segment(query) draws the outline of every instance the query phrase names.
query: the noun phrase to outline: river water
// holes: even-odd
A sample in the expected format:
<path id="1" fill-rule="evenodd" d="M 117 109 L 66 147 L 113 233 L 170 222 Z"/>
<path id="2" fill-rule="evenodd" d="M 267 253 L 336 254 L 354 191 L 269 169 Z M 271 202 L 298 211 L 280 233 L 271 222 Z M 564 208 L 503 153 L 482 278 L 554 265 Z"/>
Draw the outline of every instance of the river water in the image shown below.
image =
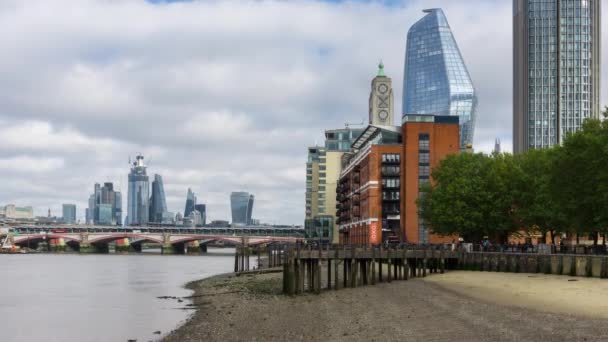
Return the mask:
<path id="1" fill-rule="evenodd" d="M 153 332 L 161 331 L 162 335 L 174 329 L 191 314 L 192 310 L 184 309 L 189 301 L 180 303 L 176 300 L 156 298 L 162 296 L 189 296 L 191 292 L 183 287 L 187 282 L 231 271 L 234 264 L 234 249 L 210 249 L 208 254 L 200 256 L 166 256 L 147 253 L 128 255 L 94 254 L 90 255 L 50 254 L 0 255 L 0 341 L 126 341 L 135 338 L 138 342 L 155 341 L 161 337 Z"/>

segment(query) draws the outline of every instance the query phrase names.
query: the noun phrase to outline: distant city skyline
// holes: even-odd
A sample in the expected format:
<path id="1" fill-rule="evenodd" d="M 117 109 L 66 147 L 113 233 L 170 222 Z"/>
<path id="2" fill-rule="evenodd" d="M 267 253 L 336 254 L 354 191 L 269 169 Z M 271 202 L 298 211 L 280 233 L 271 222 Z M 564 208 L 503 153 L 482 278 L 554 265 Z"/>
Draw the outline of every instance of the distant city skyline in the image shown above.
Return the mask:
<path id="1" fill-rule="evenodd" d="M 512 85 L 513 1 L 466 0 L 417 0 L 381 2 L 212 2 L 196 1 L 158 6 L 142 1 L 90 1 L 71 2 L 71 11 L 83 14 L 77 17 L 58 10 L 53 2 L 12 1 L 10 6 L 0 6 L 0 13 L 11 18 L 5 29 L 21 39 L 0 39 L 7 54 L 0 55 L 0 86 L 4 89 L 0 104 L 0 149 L 1 205 L 32 206 L 36 216 L 46 216 L 49 207 L 58 217 L 64 203 L 76 203 L 81 222 L 94 182 L 111 182 L 123 195 L 123 218 L 127 212 L 128 179 L 126 170 L 129 155 L 144 154 L 152 171 L 163 176 L 168 212 L 184 212 L 184 197 L 188 187 L 205 198 L 209 219 L 230 219 L 229 192 L 236 188 L 256 194 L 255 217 L 264 222 L 300 224 L 304 221 L 306 147 L 324 142 L 324 130 L 354 125 L 366 119 L 370 80 L 377 73 L 374 67 L 381 59 L 393 80 L 395 113 L 402 113 L 402 83 L 407 29 L 419 19 L 424 8 L 443 8 L 480 97 L 474 143 L 475 151 L 491 152 L 498 136 L 504 152 L 512 150 Z M 604 65 L 608 65 L 608 44 L 602 44 Z M 608 67 L 602 70 L 603 85 L 608 84 Z M 608 91 L 602 91 L 601 106 L 608 103 Z M 132 17 L 137 16 L 139 30 L 132 31 Z M 247 22 L 229 20 L 235 16 L 247 15 Z M 268 16 L 280 10 L 281 21 Z M 608 20 L 603 20 L 604 42 Z M 45 43 L 26 45 L 24 41 Z M 604 19 L 608 7 L 603 5 Z"/>

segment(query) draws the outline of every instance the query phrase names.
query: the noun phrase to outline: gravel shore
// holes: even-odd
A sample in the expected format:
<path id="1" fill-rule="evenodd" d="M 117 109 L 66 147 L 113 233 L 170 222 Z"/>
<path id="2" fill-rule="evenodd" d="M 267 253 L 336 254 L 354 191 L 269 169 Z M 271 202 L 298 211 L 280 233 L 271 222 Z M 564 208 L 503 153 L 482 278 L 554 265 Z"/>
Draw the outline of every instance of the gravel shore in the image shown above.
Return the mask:
<path id="1" fill-rule="evenodd" d="M 493 298 L 490 294 L 492 289 L 485 291 L 482 297 L 467 295 L 466 272 L 452 272 L 456 280 L 435 275 L 426 278 L 337 291 L 327 291 L 319 295 L 304 295 L 291 298 L 281 294 L 282 279 L 280 273 L 252 275 L 224 275 L 188 284 L 194 290 L 193 303 L 198 309 L 188 322 L 164 338 L 165 342 L 216 341 L 505 341 L 608 341 L 608 321 L 601 315 L 572 315 L 561 306 L 549 311 L 538 311 L 533 301 L 529 308 L 522 304 L 527 301 L 519 299 L 516 306 L 509 305 L 508 286 L 500 290 Z M 571 290 L 580 282 L 569 282 L 569 301 L 576 301 L 577 296 L 585 296 L 585 287 L 580 291 Z M 497 274 L 476 272 L 475 282 L 483 285 L 483 276 L 492 278 Z M 523 276 L 506 279 L 515 283 L 526 281 Z M 562 277 L 563 282 L 568 282 L 568 277 Z"/>

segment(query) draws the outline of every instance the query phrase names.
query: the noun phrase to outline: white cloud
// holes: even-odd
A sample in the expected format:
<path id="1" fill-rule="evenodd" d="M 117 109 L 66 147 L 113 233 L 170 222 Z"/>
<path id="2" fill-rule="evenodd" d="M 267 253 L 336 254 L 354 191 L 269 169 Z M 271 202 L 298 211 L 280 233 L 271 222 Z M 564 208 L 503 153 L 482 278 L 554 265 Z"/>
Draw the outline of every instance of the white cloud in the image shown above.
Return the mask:
<path id="1" fill-rule="evenodd" d="M 113 181 L 126 189 L 127 157 L 140 151 L 151 160 L 149 174 L 160 173 L 164 176 L 170 211 L 183 211 L 186 189 L 190 186 L 208 206 L 211 218 L 229 218 L 228 193 L 242 188 L 256 194 L 255 216 L 263 220 L 302 224 L 304 212 L 304 171 L 307 146 L 323 140 L 323 130 L 366 118 L 369 85 L 379 59 L 383 59 L 395 88 L 396 111 L 400 113 L 405 36 L 410 25 L 423 16 L 422 8 L 443 7 L 462 51 L 479 94 L 480 102 L 475 142 L 477 151 L 492 149 L 495 136 L 502 138 L 504 150 L 510 149 L 511 123 L 511 1 L 465 0 L 416 0 L 391 8 L 375 2 L 326 3 L 314 1 L 196 1 L 157 6 L 141 0 L 31 0 L 5 0 L 0 2 L 0 100 L 0 159 L 26 158 L 46 164 L 47 170 L 29 175 L 0 167 L 0 176 L 7 185 L 0 187 L 0 203 L 20 201 L 33 204 L 39 214 L 49 207 L 58 212 L 62 201 L 77 202 L 80 216 L 94 182 Z"/>

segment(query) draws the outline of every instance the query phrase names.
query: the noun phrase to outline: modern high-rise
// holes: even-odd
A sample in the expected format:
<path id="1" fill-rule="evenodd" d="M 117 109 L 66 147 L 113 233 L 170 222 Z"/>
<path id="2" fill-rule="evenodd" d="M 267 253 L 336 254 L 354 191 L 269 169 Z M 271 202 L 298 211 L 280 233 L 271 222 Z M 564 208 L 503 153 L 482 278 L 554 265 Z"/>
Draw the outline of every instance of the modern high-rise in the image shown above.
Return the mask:
<path id="1" fill-rule="evenodd" d="M 253 209 L 254 196 L 246 192 L 232 192 L 230 198 L 231 202 L 232 222 L 233 225 L 249 225 L 251 222 L 252 211 Z"/>
<path id="2" fill-rule="evenodd" d="M 195 206 L 195 210 L 199 212 L 201 215 L 201 224 L 204 225 L 206 224 L 206 205 L 204 204 L 196 204 Z"/>
<path id="3" fill-rule="evenodd" d="M 76 223 L 76 205 L 74 204 L 64 204 L 63 203 L 62 208 L 63 213 L 62 218 L 63 223 L 69 224 L 73 224 Z"/>
<path id="4" fill-rule="evenodd" d="M 145 225 L 148 223 L 149 215 L 149 201 L 150 197 L 149 192 L 149 180 L 146 171 L 147 168 L 144 164 L 144 157 L 141 155 L 137 155 L 136 160 L 132 163 L 128 179 L 129 183 L 128 194 L 128 200 L 127 225 Z"/>
<path id="5" fill-rule="evenodd" d="M 122 225 L 122 197 L 120 192 L 114 190 L 113 183 L 107 182 L 102 186 L 97 182 L 94 187 L 94 193 L 89 198 L 89 207 L 86 211 L 86 218 L 87 224 L 104 225 Z"/>
<path id="6" fill-rule="evenodd" d="M 513 13 L 513 135 L 513 149 L 515 153 L 524 152 L 530 149 L 549 147 L 561 143 L 567 134 L 579 130 L 586 118 L 599 118 L 600 112 L 601 15 L 601 0 L 514 0 Z"/>
<path id="7" fill-rule="evenodd" d="M 195 195 L 189 187 L 188 189 L 187 196 L 184 213 L 184 217 L 188 217 L 193 210 L 195 210 L 196 201 L 196 197 Z"/>
<path id="8" fill-rule="evenodd" d="M 166 198 L 164 188 L 163 180 L 161 176 L 155 173 L 154 178 L 152 185 L 152 194 L 150 200 L 150 210 L 149 221 L 155 223 L 163 223 L 163 218 L 167 216 L 167 211 Z"/>
<path id="9" fill-rule="evenodd" d="M 459 117 L 460 131 L 460 148 L 465 149 L 473 143 L 474 127 L 476 118 L 477 98 L 473 83 L 446 17 L 440 8 L 423 10 L 427 14 L 408 30 L 405 61 L 403 101 L 403 115 L 450 115 Z"/>

